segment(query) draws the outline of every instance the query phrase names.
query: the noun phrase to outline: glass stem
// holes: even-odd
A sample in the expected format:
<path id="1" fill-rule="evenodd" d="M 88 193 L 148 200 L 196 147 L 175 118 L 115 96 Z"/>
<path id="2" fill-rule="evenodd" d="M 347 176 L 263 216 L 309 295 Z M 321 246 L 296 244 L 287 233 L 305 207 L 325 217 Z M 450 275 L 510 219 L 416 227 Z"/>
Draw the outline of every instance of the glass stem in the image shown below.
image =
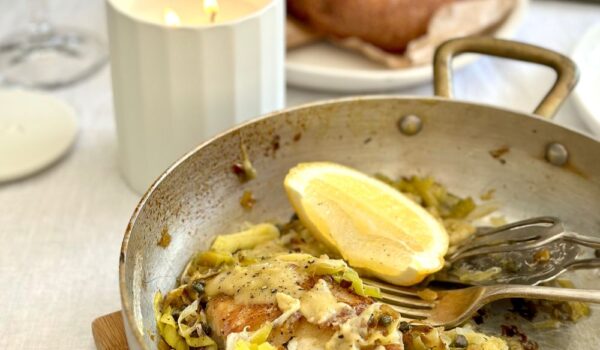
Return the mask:
<path id="1" fill-rule="evenodd" d="M 28 28 L 33 38 L 45 37 L 52 33 L 52 27 L 49 21 L 48 16 L 48 4 L 47 0 L 28 0 L 29 12 L 29 19 Z"/>

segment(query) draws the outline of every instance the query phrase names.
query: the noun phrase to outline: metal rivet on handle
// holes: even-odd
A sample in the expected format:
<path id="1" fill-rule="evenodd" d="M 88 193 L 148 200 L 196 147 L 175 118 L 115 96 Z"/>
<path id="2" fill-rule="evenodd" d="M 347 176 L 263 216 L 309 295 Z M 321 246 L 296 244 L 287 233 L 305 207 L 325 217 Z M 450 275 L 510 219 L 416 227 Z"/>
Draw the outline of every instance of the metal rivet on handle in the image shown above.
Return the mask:
<path id="1" fill-rule="evenodd" d="M 402 117 L 398 122 L 398 127 L 400 131 L 404 134 L 408 136 L 416 135 L 421 131 L 423 124 L 421 118 L 415 115 L 407 115 Z"/>
<path id="2" fill-rule="evenodd" d="M 548 162 L 556 166 L 562 166 L 566 164 L 568 160 L 569 156 L 568 151 L 565 146 L 556 142 L 554 142 L 547 145 L 545 157 Z"/>

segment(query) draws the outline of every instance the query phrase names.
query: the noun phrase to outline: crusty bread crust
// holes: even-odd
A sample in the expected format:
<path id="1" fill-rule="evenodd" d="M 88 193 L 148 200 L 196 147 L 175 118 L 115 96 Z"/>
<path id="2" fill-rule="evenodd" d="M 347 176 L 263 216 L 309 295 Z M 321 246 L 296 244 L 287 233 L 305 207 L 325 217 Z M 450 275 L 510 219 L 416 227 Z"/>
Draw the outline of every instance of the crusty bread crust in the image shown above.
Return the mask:
<path id="1" fill-rule="evenodd" d="M 436 10 L 445 4 L 453 2 L 453 0 L 287 0 L 289 13 L 324 34 L 339 38 L 356 37 L 391 52 L 402 52 L 410 41 L 426 33 L 429 21 Z"/>

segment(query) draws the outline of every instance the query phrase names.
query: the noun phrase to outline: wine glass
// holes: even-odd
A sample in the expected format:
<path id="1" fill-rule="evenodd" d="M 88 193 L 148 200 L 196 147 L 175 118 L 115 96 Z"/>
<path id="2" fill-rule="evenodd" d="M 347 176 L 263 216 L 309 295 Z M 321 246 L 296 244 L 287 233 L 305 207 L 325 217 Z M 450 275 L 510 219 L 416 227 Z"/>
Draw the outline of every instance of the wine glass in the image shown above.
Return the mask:
<path id="1" fill-rule="evenodd" d="M 46 17 L 48 7 L 46 0 L 29 0 L 29 7 L 30 17 L 28 25 L 17 32 L 12 33 L 0 41 L 0 83 L 34 88 L 51 89 L 66 86 L 80 81 L 91 75 L 101 68 L 107 60 L 107 49 L 105 43 L 95 35 L 76 28 L 58 27 L 51 24 Z"/>

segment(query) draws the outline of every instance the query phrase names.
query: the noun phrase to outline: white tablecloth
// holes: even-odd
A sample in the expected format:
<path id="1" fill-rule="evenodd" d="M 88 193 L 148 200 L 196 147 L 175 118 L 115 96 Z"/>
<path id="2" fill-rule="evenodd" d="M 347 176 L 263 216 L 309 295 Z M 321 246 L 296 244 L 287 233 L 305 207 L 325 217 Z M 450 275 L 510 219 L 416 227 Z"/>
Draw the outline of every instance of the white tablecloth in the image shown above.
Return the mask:
<path id="1" fill-rule="evenodd" d="M 32 177 L 0 186 L 0 349 L 94 349 L 90 326 L 91 321 L 96 317 L 119 309 L 118 274 L 118 257 L 123 231 L 139 197 L 124 184 L 117 168 L 115 130 L 108 68 L 104 68 L 98 75 L 73 87 L 54 93 L 75 107 L 78 113 L 80 128 L 78 140 L 68 156 L 50 169 Z M 460 98 L 497 104 L 524 111 L 531 111 L 552 81 L 552 76 L 547 69 L 502 60 L 482 59 L 456 74 L 456 90 Z M 591 25 L 600 21 L 600 6 L 570 2 L 534 1 L 516 37 L 520 40 L 544 46 L 566 54 L 570 53 L 578 37 Z M 55 22 L 87 28 L 106 37 L 103 0 L 54 0 L 49 8 Z M 25 1 L 0 0 L 0 37 L 25 23 Z M 287 96 L 289 105 L 339 96 L 289 88 Z M 571 104 L 567 103 L 557 117 L 557 122 L 586 132 Z M 432 89 L 430 84 L 394 92 L 399 94 L 430 95 Z"/>

